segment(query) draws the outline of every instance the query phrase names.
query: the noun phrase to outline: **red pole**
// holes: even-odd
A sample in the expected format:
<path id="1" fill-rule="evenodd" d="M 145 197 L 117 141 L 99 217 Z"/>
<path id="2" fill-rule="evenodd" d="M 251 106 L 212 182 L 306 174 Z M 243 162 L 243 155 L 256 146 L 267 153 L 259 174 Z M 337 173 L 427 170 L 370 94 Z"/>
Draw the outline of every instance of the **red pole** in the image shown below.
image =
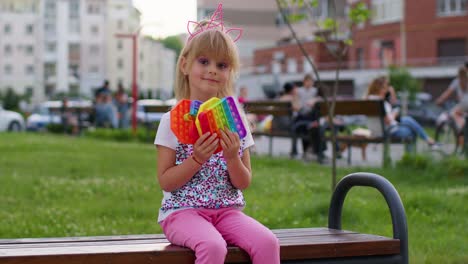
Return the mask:
<path id="1" fill-rule="evenodd" d="M 137 64 L 138 44 L 137 40 L 138 34 L 134 34 L 133 36 L 132 34 L 133 47 L 132 68 L 132 95 L 133 99 L 132 106 L 132 129 L 133 135 L 136 135 L 137 127 L 137 119 L 136 115 L 137 105 L 138 96 L 137 79 Z"/>

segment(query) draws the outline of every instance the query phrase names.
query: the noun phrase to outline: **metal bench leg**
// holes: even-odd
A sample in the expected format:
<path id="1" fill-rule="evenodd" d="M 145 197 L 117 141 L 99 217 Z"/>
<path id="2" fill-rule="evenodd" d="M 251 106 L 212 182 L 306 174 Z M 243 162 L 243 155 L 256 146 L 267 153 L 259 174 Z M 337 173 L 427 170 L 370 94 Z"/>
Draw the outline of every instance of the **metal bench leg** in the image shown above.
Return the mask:
<path id="1" fill-rule="evenodd" d="M 348 160 L 348 165 L 351 165 L 351 158 L 352 152 L 351 150 L 352 144 L 348 144 L 348 157 L 347 162 Z"/>
<path id="2" fill-rule="evenodd" d="M 273 137 L 271 136 L 269 136 L 269 156 L 272 157 L 273 148 L 272 144 L 273 146 L 272 142 L 273 144 Z"/>
<path id="3" fill-rule="evenodd" d="M 342 227 L 341 222 L 342 211 L 343 205 L 346 195 L 351 188 L 355 186 L 363 186 L 372 187 L 378 190 L 384 197 L 389 207 L 392 220 L 393 232 L 393 238 L 400 240 L 400 248 L 401 264 L 408 264 L 408 234 L 406 216 L 403 205 L 398 193 L 392 184 L 385 178 L 376 174 L 360 172 L 358 173 L 350 174 L 343 178 L 337 185 L 331 199 L 329 213 L 329 228 L 341 230 Z"/>

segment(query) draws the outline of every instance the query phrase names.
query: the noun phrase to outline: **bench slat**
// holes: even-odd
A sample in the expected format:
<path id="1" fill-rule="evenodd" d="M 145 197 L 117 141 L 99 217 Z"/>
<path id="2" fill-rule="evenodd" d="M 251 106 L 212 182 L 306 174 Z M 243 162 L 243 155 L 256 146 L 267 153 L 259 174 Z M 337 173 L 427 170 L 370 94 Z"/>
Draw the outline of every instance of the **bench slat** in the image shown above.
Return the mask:
<path id="1" fill-rule="evenodd" d="M 163 235 L 136 235 L 131 236 L 123 236 L 80 238 L 26 239 L 9 240 L 0 240 L 0 263 L 24 263 L 28 264 L 51 263 L 84 263 L 88 264 L 99 263 L 183 263 L 193 263 L 194 257 L 192 250 L 181 247 L 170 245 Z M 353 256 L 384 255 L 399 254 L 399 240 L 385 237 L 324 228 L 306 228 L 300 229 L 273 230 L 280 240 L 282 260 L 325 258 Z M 248 262 L 248 255 L 237 247 L 229 247 L 226 263 Z"/>

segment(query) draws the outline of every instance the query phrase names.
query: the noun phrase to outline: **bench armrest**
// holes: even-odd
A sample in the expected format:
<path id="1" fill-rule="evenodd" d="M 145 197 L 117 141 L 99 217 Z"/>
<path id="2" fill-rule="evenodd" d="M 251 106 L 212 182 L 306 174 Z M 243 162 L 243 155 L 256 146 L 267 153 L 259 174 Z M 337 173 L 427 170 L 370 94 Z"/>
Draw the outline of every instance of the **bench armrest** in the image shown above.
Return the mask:
<path id="1" fill-rule="evenodd" d="M 378 190 L 384 197 L 390 210 L 393 228 L 393 237 L 400 240 L 400 253 L 403 259 L 403 263 L 408 263 L 408 239 L 407 222 L 404 207 L 398 193 L 392 184 L 385 178 L 376 174 L 361 172 L 345 176 L 337 185 L 331 199 L 329 213 L 329 220 L 328 224 L 330 229 L 341 229 L 341 219 L 344 200 L 349 190 L 355 186 L 363 186 L 372 187 Z"/>

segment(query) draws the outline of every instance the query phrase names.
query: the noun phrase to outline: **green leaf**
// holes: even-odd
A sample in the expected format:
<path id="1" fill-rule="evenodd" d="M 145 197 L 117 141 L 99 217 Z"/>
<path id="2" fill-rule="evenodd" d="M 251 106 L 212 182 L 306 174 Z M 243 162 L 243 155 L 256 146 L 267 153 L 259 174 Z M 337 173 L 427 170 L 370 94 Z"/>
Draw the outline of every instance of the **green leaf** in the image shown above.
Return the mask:
<path id="1" fill-rule="evenodd" d="M 345 41 L 344 39 L 344 44 L 350 46 L 354 45 L 353 44 L 353 40 L 351 39 L 346 39 Z"/>
<path id="2" fill-rule="evenodd" d="M 371 12 L 364 3 L 359 3 L 352 8 L 351 7 L 349 14 L 349 18 L 352 24 L 358 24 L 366 21 L 370 18 Z"/>
<path id="3" fill-rule="evenodd" d="M 315 36 L 314 40 L 317 42 L 322 42 L 320 43 L 326 42 L 326 39 L 324 37 L 320 36 Z"/>
<path id="4" fill-rule="evenodd" d="M 324 29 L 333 30 L 337 28 L 337 21 L 331 18 L 327 18 L 323 20 L 321 24 Z"/>
<path id="5" fill-rule="evenodd" d="M 312 7 L 317 8 L 319 4 L 318 0 L 313 0 L 308 3 L 312 6 Z"/>
<path id="6" fill-rule="evenodd" d="M 303 20 L 307 17 L 306 14 L 291 14 L 287 16 L 288 20 L 292 23 L 298 22 Z"/>

